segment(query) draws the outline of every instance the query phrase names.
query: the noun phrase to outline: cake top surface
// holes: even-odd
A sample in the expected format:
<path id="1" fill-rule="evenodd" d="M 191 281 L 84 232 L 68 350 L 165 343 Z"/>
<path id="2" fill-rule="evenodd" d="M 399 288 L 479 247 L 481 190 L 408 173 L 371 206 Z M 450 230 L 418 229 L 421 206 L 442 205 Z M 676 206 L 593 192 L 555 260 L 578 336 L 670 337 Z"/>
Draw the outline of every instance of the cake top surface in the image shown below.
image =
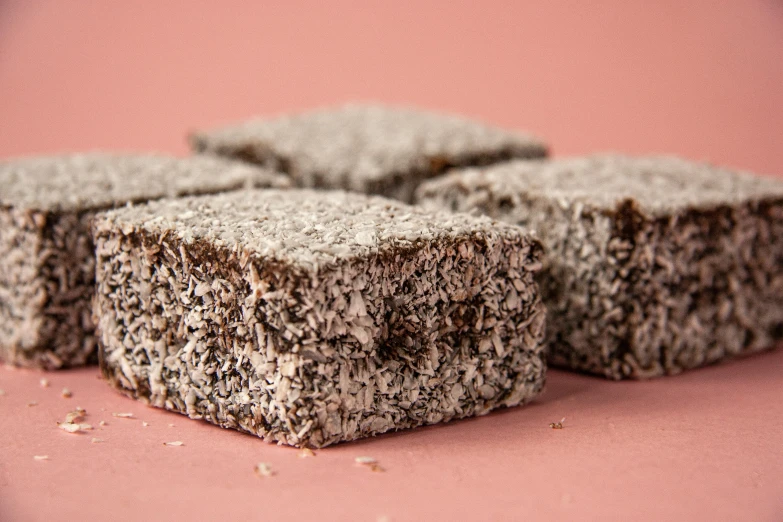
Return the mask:
<path id="1" fill-rule="evenodd" d="M 245 187 L 289 187 L 290 181 L 284 175 L 242 163 L 208 156 L 194 156 L 183 158 L 154 155 L 88 153 L 55 156 L 19 158 L 0 162 L 0 205 L 41 210 L 85 210 L 111 207 L 129 202 L 191 194 L 209 193 Z"/>
<path id="2" fill-rule="evenodd" d="M 159 200 L 144 205 L 128 206 L 99 214 L 96 224 L 97 232 L 119 229 L 126 235 L 142 229 L 155 235 L 168 232 L 185 241 L 206 240 L 219 247 L 249 254 L 257 258 L 272 259 L 311 269 L 331 263 L 363 257 L 413 245 L 417 240 L 462 239 L 477 234 L 491 243 L 502 238 L 524 242 L 529 237 L 524 230 L 516 226 L 498 223 L 488 218 L 426 210 L 385 198 L 338 191 L 288 190 L 269 189 L 236 192 L 207 196 Z"/>
<path id="3" fill-rule="evenodd" d="M 408 108 L 368 104 L 349 104 L 343 106 L 281 116 L 273 119 L 257 119 L 215 130 L 196 133 L 192 138 L 193 146 L 198 150 L 225 153 L 254 149 L 257 153 L 283 159 L 293 176 L 306 176 L 316 173 L 332 185 L 360 189 L 362 184 L 385 178 L 391 175 L 431 170 L 431 163 L 447 160 L 452 162 L 485 154 L 490 155 L 504 152 L 511 156 L 539 157 L 546 154 L 546 146 L 533 136 L 486 125 L 463 117 Z"/>
<path id="4" fill-rule="evenodd" d="M 655 216 L 687 208 L 697 209 L 769 197 L 783 197 L 783 180 L 762 177 L 670 156 L 631 157 L 619 155 L 597 155 L 588 157 L 533 161 L 513 161 L 481 169 L 476 168 L 455 170 L 442 178 L 431 181 L 420 187 L 417 198 L 424 199 L 457 187 L 464 187 L 468 192 L 478 189 L 488 190 L 497 197 L 509 197 L 513 200 L 520 196 L 544 198 L 583 203 L 598 209 L 613 210 L 620 203 L 629 199 L 635 200 L 641 210 Z"/>

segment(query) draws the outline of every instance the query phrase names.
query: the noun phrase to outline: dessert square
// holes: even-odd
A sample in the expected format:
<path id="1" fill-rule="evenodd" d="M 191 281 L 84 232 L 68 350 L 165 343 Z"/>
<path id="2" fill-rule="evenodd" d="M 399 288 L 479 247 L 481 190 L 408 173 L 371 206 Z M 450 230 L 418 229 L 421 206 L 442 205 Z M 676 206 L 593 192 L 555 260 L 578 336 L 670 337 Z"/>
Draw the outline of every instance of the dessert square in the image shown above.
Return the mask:
<path id="1" fill-rule="evenodd" d="M 486 169 L 464 169 L 423 185 L 417 194 L 419 202 L 428 207 L 477 212 L 536 230 L 548 253 L 540 283 L 548 313 L 549 363 L 619 379 L 665 375 L 773 347 L 783 336 L 783 182 L 671 157 L 606 156 L 530 162 L 511 162 Z"/>
<path id="2" fill-rule="evenodd" d="M 376 105 L 349 104 L 341 107 L 322 109 L 268 119 L 257 119 L 214 130 L 198 132 L 191 137 L 191 145 L 196 151 L 223 155 L 260 164 L 288 173 L 296 186 L 348 190 L 381 195 L 410 202 L 415 188 L 422 180 L 438 175 L 451 166 L 484 165 L 513 158 L 539 158 L 547 155 L 547 145 L 530 135 L 490 126 L 462 117 L 407 108 Z"/>
<path id="3" fill-rule="evenodd" d="M 384 198 L 337 191 L 267 190 L 168 200 L 109 211 L 96 219 L 97 293 L 95 304 L 102 370 L 109 383 L 127 395 L 155 406 L 288 445 L 318 447 L 395 430 L 486 413 L 496 407 L 521 405 L 538 395 L 544 383 L 545 363 L 542 348 L 545 313 L 533 275 L 540 267 L 541 245 L 522 229 L 480 217 L 426 211 Z"/>
<path id="4" fill-rule="evenodd" d="M 178 159 L 160 156 L 94 154 L 23 158 L 0 163 L 0 259 L 3 265 L 0 271 L 0 361 L 16 365 L 55 369 L 97 362 L 90 303 L 93 293 L 94 269 L 94 253 L 89 224 L 96 211 L 129 203 L 176 195 L 208 193 L 242 188 L 248 186 L 288 186 L 288 178 L 267 170 L 206 156 Z"/>

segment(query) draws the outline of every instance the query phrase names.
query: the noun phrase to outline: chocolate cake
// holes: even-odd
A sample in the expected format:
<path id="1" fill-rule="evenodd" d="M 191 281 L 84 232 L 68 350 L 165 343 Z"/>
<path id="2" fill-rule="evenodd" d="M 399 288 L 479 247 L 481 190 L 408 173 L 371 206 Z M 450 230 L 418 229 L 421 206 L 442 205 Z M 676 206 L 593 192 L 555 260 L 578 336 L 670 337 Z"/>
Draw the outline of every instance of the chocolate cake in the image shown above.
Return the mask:
<path id="1" fill-rule="evenodd" d="M 548 313 L 549 363 L 619 379 L 665 375 L 772 347 L 783 337 L 783 182 L 670 157 L 646 157 L 598 156 L 589 158 L 509 163 L 485 169 L 464 169 L 421 186 L 416 197 L 425 207 L 477 212 L 536 230 L 548 253 L 540 283 Z"/>
<path id="2" fill-rule="evenodd" d="M 319 447 L 394 430 L 486 413 L 495 407 L 521 405 L 536 396 L 543 386 L 545 369 L 542 348 L 545 313 L 533 275 L 540 267 L 541 245 L 519 228 L 483 218 L 426 211 L 384 198 L 337 191 L 267 190 L 168 200 L 106 212 L 96 219 L 97 289 L 95 308 L 103 374 L 115 389 L 146 403 L 284 444 Z"/>
<path id="3" fill-rule="evenodd" d="M 191 138 L 192 147 L 197 151 L 233 157 L 268 166 L 289 174 L 297 186 L 349 190 L 382 195 L 410 202 L 415 187 L 423 180 L 439 174 L 451 166 L 483 165 L 513 158 L 539 158 L 547 155 L 547 147 L 534 137 L 489 126 L 461 117 L 404 108 L 354 104 L 340 107 L 284 116 L 272 119 L 258 119 L 215 130 L 195 133 Z"/>
<path id="4" fill-rule="evenodd" d="M 240 163 L 205 156 L 180 159 L 158 156 L 87 154 L 8 160 L 0 163 L 0 258 L 3 264 L 0 274 L 0 361 L 21 366 L 33 366 L 51 369 L 81 365 L 97 361 L 91 316 L 90 300 L 93 294 L 94 268 L 94 252 L 89 228 L 92 217 L 97 210 L 173 195 L 209 193 L 251 186 L 287 186 L 290 182 L 286 177 Z"/>

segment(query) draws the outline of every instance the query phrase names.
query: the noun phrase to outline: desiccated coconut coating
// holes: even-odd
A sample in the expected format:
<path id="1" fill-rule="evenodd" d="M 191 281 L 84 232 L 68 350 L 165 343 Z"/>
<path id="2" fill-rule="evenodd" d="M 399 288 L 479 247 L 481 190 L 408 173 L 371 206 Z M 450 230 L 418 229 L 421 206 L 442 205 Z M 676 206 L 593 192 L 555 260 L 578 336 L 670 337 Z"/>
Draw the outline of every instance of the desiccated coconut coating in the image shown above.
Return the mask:
<path id="1" fill-rule="evenodd" d="M 97 293 L 95 302 L 102 371 L 114 388 L 150 404 L 289 445 L 318 447 L 394 430 L 485 413 L 496 407 L 523 404 L 536 396 L 543 386 L 545 367 L 542 351 L 544 311 L 534 279 L 541 252 L 540 244 L 519 228 L 482 218 L 425 211 L 393 201 L 354 193 L 270 190 L 165 201 L 107 212 L 96 219 Z"/>
<path id="2" fill-rule="evenodd" d="M 90 154 L 24 158 L 0 162 L 0 258 L 4 262 L 0 274 L 0 361 L 22 366 L 36 366 L 50 369 L 83 365 L 97 360 L 90 308 L 94 278 L 94 252 L 89 227 L 95 211 L 132 202 L 186 194 L 210 193 L 252 186 L 287 186 L 291 183 L 286 177 L 268 170 L 206 156 L 196 156 L 184 159 L 147 155 L 114 155 L 95 153 Z"/>
<path id="3" fill-rule="evenodd" d="M 549 312 L 548 331 L 551 364 L 601 374 L 615 379 L 664 375 L 773 347 L 783 336 L 783 182 L 669 157 L 598 156 L 545 162 L 513 162 L 483 170 L 464 169 L 421 186 L 416 197 L 425 207 L 478 212 L 536 230 L 548 253 L 540 283 Z"/>
<path id="4" fill-rule="evenodd" d="M 483 165 L 512 158 L 539 158 L 547 155 L 547 147 L 534 137 L 489 126 L 461 117 L 405 108 L 353 104 L 335 108 L 318 110 L 265 120 L 253 120 L 225 128 L 197 133 L 190 137 L 194 150 L 239 158 L 271 167 L 289 174 L 297 186 L 353 190 L 410 201 L 414 190 L 421 181 L 441 173 L 449 166 Z"/>

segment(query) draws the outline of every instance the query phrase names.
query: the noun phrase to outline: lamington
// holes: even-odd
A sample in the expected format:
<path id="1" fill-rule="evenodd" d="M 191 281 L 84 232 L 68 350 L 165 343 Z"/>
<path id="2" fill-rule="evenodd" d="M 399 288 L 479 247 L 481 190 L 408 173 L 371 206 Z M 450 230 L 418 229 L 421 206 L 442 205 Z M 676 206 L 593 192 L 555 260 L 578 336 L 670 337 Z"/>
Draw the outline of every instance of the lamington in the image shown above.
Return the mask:
<path id="1" fill-rule="evenodd" d="M 548 312 L 549 361 L 553 365 L 598 374 L 615 379 L 661 376 L 774 347 L 783 335 L 783 181 L 670 157 L 629 157 L 617 155 L 601 155 L 592 157 L 509 163 L 484 169 L 465 169 L 421 185 L 416 199 L 426 207 L 479 213 L 536 230 L 548 253 L 539 281 Z"/>
<path id="2" fill-rule="evenodd" d="M 411 108 L 386 106 L 374 104 L 351 104 L 266 119 L 257 119 L 214 130 L 196 132 L 191 137 L 191 145 L 196 151 L 232 157 L 271 167 L 289 174 L 297 187 L 343 189 L 381 195 L 410 202 L 415 188 L 422 180 L 438 175 L 451 166 L 483 165 L 514 158 L 539 158 L 547 155 L 547 146 L 537 138 L 525 133 L 506 130 L 490 126 L 459 116 L 429 112 Z"/>
<path id="3" fill-rule="evenodd" d="M 545 312 L 534 277 L 541 266 L 541 244 L 522 229 L 485 218 L 426 211 L 389 199 L 348 192 L 295 189 L 256 191 L 167 200 L 105 212 L 95 222 L 94 236 L 97 252 L 97 292 L 95 304 L 102 374 L 115 389 L 142 402 L 291 446 L 318 447 L 405 428 L 487 413 L 495 407 L 525 404 L 542 390 L 546 368 L 542 342 Z"/>
<path id="4" fill-rule="evenodd" d="M 158 155 L 141 155 L 91 153 L 46 157 L 27 157 L 0 162 L 0 312 L 0 361 L 13 365 L 53 369 L 77 366 L 97 362 L 90 303 L 94 288 L 94 252 L 89 224 L 96 211 L 126 204 L 169 196 L 210 193 L 247 187 L 269 186 L 284 187 L 290 184 L 288 177 L 238 162 L 203 156 L 180 159 Z"/>

